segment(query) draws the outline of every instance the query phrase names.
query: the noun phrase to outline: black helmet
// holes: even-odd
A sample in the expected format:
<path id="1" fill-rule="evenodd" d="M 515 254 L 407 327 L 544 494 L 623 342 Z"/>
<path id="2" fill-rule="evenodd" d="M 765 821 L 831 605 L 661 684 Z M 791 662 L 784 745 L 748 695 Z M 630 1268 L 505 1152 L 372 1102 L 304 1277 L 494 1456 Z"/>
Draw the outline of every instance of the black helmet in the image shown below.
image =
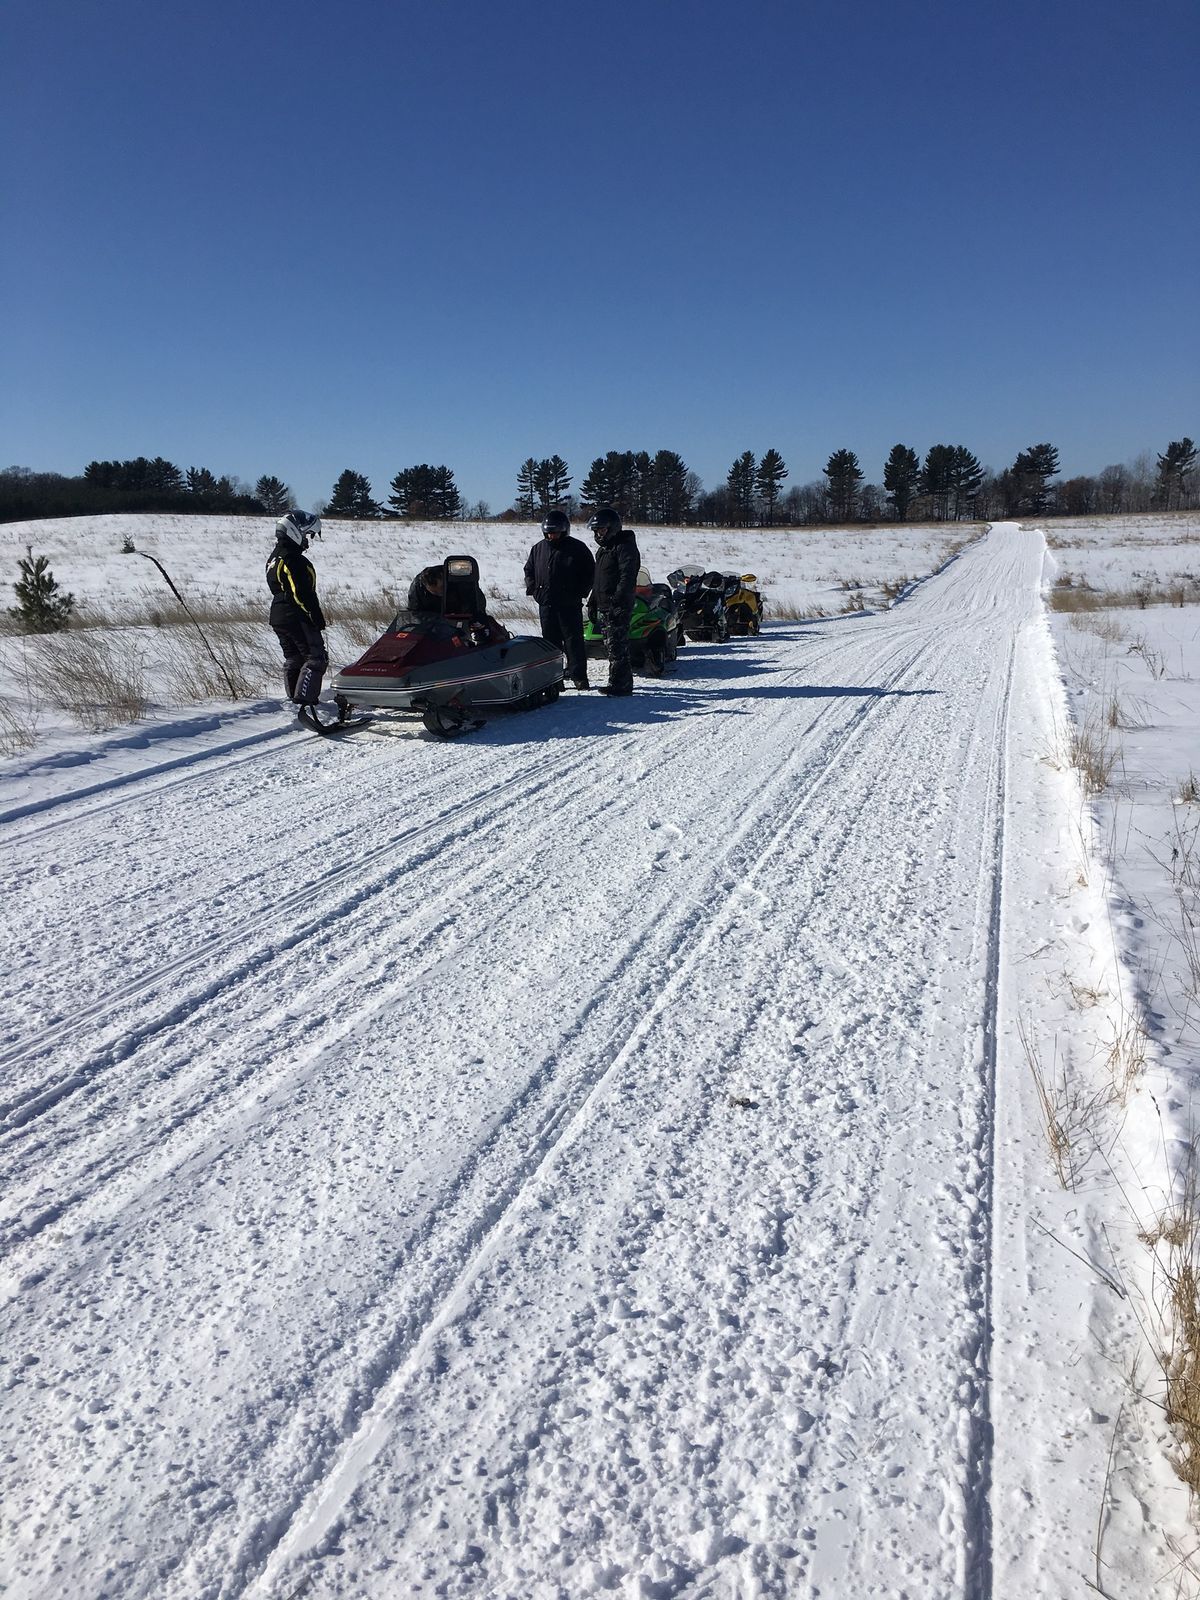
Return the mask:
<path id="1" fill-rule="evenodd" d="M 621 531 L 621 516 L 612 506 L 599 506 L 589 519 L 588 526 L 597 542 L 602 543 L 613 537 Z"/>
<path id="2" fill-rule="evenodd" d="M 296 543 L 302 550 L 306 548 L 311 538 L 321 538 L 321 519 L 317 515 L 293 509 L 275 523 L 277 537 L 287 537 Z"/>
<path id="3" fill-rule="evenodd" d="M 570 530 L 570 520 L 567 514 L 560 509 L 551 509 L 544 517 L 541 526 L 543 535 L 568 535 Z"/>

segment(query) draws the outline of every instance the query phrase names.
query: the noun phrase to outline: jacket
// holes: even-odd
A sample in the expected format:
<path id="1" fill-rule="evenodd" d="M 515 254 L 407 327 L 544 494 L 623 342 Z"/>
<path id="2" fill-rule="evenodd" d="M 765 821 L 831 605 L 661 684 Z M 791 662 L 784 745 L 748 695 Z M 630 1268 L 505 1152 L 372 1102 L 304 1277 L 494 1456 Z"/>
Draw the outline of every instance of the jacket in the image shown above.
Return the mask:
<path id="1" fill-rule="evenodd" d="M 580 604 L 592 587 L 596 563 L 587 544 L 567 534 L 556 541 L 544 537 L 532 547 L 524 567 L 526 593 L 535 597 L 539 604 Z"/>
<path id="2" fill-rule="evenodd" d="M 315 628 L 323 631 L 327 625 L 317 596 L 315 568 L 292 540 L 284 536 L 277 543 L 266 564 L 266 578 L 272 598 L 272 616 L 284 615 L 295 607 Z"/>
<path id="3" fill-rule="evenodd" d="M 636 582 L 641 563 L 640 553 L 633 530 L 623 529 L 620 533 L 599 546 L 595 561 L 594 582 L 589 606 L 600 612 L 632 608 L 635 595 Z"/>

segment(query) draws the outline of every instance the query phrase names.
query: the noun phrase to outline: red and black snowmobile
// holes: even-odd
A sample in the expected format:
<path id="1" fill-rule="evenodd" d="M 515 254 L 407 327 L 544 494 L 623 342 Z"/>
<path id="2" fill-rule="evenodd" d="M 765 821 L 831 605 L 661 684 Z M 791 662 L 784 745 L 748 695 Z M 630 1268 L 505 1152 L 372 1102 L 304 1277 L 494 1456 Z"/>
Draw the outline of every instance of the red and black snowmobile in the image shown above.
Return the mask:
<path id="1" fill-rule="evenodd" d="M 482 713 L 497 709 L 526 709 L 556 701 L 562 686 L 566 661 L 560 648 L 539 637 L 515 636 L 481 610 L 477 562 L 470 556 L 453 556 L 443 562 L 441 613 L 401 609 L 378 641 L 355 662 L 335 674 L 331 686 L 339 717 L 325 722 L 316 711 L 304 720 L 324 734 L 363 724 L 368 716 L 352 716 L 353 711 L 398 710 L 420 714 L 428 731 L 446 737 L 482 725 Z"/>

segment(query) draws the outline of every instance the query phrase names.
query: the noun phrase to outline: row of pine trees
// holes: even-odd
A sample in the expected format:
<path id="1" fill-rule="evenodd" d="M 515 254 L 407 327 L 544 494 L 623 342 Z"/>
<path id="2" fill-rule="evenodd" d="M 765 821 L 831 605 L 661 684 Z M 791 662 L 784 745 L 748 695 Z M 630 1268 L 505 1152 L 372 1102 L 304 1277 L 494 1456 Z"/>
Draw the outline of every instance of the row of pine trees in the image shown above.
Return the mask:
<path id="1" fill-rule="evenodd" d="M 968 520 L 1023 516 L 1111 514 L 1128 511 L 1192 509 L 1199 503 L 1196 445 L 1188 438 L 1171 441 L 1159 456 L 1061 482 L 1058 449 L 1048 442 L 1031 445 L 997 475 L 964 445 L 933 444 L 922 459 L 913 447 L 896 443 L 882 466 L 882 482 L 870 483 L 854 450 L 832 451 L 819 481 L 785 490 L 789 470 L 779 450 L 743 451 L 731 464 L 724 483 L 707 492 L 698 476 L 675 451 L 611 451 L 594 459 L 574 495 L 571 470 L 562 456 L 528 457 L 518 468 L 515 499 L 502 517 L 536 522 L 551 506 L 577 513 L 602 504 L 613 505 L 633 525 L 697 525 L 741 527 L 912 520 Z M 111 511 L 188 511 L 278 515 L 297 504 L 290 486 L 276 475 L 264 474 L 251 487 L 234 478 L 191 466 L 185 471 L 162 457 L 91 462 L 78 479 L 12 467 L 0 473 L 0 522 Z M 488 519 L 492 511 L 486 503 L 465 504 L 450 467 L 423 463 L 396 472 L 385 500 L 377 500 L 368 476 L 348 468 L 339 475 L 328 501 L 314 508 L 332 517 L 367 520 L 388 517 L 418 520 Z"/>

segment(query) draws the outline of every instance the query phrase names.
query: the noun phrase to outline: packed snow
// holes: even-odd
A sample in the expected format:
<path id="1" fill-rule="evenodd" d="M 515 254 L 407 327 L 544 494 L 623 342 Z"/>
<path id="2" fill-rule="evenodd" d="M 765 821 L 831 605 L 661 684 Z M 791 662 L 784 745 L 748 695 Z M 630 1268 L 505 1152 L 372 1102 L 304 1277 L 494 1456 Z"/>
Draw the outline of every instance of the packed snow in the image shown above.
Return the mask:
<path id="1" fill-rule="evenodd" d="M 955 554 L 948 534 L 895 550 L 863 533 L 852 578 L 918 578 L 896 603 L 822 620 L 774 620 L 758 639 L 686 647 L 676 673 L 619 702 L 577 695 L 444 744 L 393 718 L 334 742 L 299 731 L 276 701 L 156 709 L 144 724 L 95 734 L 57 725 L 0 765 L 6 1001 L 0 1041 L 4 1593 L 204 1600 L 427 1596 L 953 1597 L 1171 1594 L 1192 1533 L 1155 1387 L 1143 1227 L 1182 1164 L 1194 1039 L 1163 1007 L 1115 1129 L 1079 1135 L 1073 1188 L 1056 1182 L 1028 1050 L 1085 1077 L 1102 1071 L 1108 1035 L 1147 1005 L 1120 908 L 1122 860 L 1062 754 L 1080 678 L 1042 601 L 1057 572 L 1040 531 L 1003 523 Z M 755 570 L 802 611 L 835 590 L 843 551 L 763 536 L 678 534 L 646 552 L 655 569 L 687 558 Z M 129 521 L 137 543 L 232 593 L 254 594 L 263 545 Z M 63 525 L 28 525 L 66 585 L 127 603 L 126 567 Z M 514 595 L 530 530 L 490 530 L 480 566 Z M 442 549 L 422 537 L 371 578 L 396 584 Z M 1136 760 L 1176 771 L 1200 761 L 1166 733 Z M 348 531 L 317 563 L 351 574 Z"/>

